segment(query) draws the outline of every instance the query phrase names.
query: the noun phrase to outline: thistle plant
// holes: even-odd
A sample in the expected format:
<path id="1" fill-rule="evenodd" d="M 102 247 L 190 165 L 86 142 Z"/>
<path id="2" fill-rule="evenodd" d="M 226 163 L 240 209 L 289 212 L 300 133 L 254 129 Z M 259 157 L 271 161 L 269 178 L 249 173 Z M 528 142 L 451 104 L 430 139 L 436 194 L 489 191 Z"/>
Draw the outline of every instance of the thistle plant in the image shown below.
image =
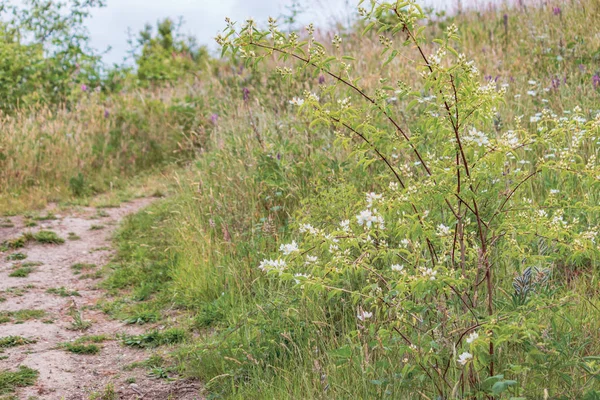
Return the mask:
<path id="1" fill-rule="evenodd" d="M 355 76 L 354 65 L 362 61 L 344 54 L 343 37 L 335 34 L 329 44 L 319 41 L 311 24 L 302 32 L 283 33 L 273 18 L 263 30 L 251 19 L 238 28 L 231 20 L 217 40 L 224 50 L 244 58 L 248 67 L 274 64 L 283 79 L 295 80 L 309 72 L 326 77 L 319 86 L 289 99 L 289 105 L 311 121 L 311 128 L 335 131 L 337 145 L 349 150 L 347 156 L 368 172 L 368 193 L 338 192 L 336 204 L 346 204 L 335 211 L 323 203 L 323 213 L 298 215 L 296 241 L 281 245 L 278 255 L 269 255 L 258 267 L 271 279 L 282 281 L 289 292 L 325 298 L 334 310 L 337 304 L 352 304 L 356 328 L 346 336 L 343 357 L 347 363 L 356 363 L 364 372 L 381 365 L 388 378 L 379 382 L 391 393 L 409 393 L 426 398 L 497 398 L 527 395 L 542 398 L 542 393 L 528 393 L 524 382 L 530 375 L 548 376 L 547 363 L 570 377 L 569 395 L 579 396 L 598 386 L 594 378 L 598 372 L 582 357 L 574 371 L 556 346 L 560 328 L 550 322 L 552 316 L 565 312 L 574 298 L 553 296 L 555 287 L 565 285 L 568 272 L 574 270 L 594 271 L 598 268 L 600 215 L 597 205 L 600 200 L 600 115 L 590 116 L 577 107 L 564 119 L 548 108 L 528 124 L 517 117 L 507 129 L 499 127 L 505 89 L 492 80 L 484 84 L 474 63 L 460 52 L 460 35 L 455 25 L 450 24 L 441 38 L 428 39 L 424 13 L 414 1 L 395 2 L 361 1 L 358 10 L 365 36 L 377 34 L 382 67 L 371 76 Z M 393 68 L 412 68 L 420 75 L 411 83 L 392 80 Z M 531 323 L 530 316 L 548 312 L 548 323 Z"/>

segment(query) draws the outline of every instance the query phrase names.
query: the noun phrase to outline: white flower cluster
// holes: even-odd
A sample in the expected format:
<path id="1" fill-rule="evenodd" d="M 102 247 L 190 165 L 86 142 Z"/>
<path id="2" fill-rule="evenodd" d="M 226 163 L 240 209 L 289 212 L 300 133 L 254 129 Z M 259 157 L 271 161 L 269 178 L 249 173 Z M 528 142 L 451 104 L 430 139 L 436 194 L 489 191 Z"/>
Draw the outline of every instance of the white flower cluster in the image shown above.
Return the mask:
<path id="1" fill-rule="evenodd" d="M 362 211 L 356 216 L 358 224 L 365 227 L 370 229 L 372 226 L 376 226 L 380 229 L 384 229 L 384 220 L 382 216 L 377 213 L 377 209 L 367 209 Z"/>
<path id="2" fill-rule="evenodd" d="M 286 266 L 287 266 L 285 261 L 281 259 L 271 260 L 273 259 L 264 259 L 260 264 L 258 268 L 262 271 L 265 272 L 277 271 L 281 275 L 286 268 Z"/>
<path id="3" fill-rule="evenodd" d="M 467 142 L 468 143 L 473 143 L 479 146 L 488 146 L 490 143 L 490 141 L 486 134 L 480 131 L 479 131 L 473 127 L 469 132 L 469 134 L 463 137 L 463 141 Z"/>
<path id="4" fill-rule="evenodd" d="M 299 250 L 297 243 L 294 241 L 290 242 L 292 243 L 286 244 L 282 244 L 279 249 L 284 255 L 288 255 Z"/>

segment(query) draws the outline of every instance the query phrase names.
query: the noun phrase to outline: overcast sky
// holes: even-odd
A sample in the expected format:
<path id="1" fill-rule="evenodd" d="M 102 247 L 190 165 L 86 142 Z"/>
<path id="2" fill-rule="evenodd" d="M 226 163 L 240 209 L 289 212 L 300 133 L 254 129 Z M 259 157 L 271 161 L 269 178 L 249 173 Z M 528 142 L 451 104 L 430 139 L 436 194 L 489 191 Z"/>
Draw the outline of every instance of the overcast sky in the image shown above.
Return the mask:
<path id="1" fill-rule="evenodd" d="M 276 17 L 286 13 L 286 8 L 293 0 L 107 0 L 107 7 L 94 11 L 93 17 L 88 23 L 93 45 L 97 50 L 104 50 L 110 46 L 112 50 L 104 58 L 108 63 L 121 62 L 128 49 L 127 40 L 127 29 L 131 28 L 132 33 L 138 33 L 148 21 L 153 24 L 159 19 L 167 17 L 175 18 L 182 16 L 185 21 L 183 32 L 194 35 L 202 44 L 209 44 L 214 50 L 213 37 L 225 26 L 224 19 L 227 15 L 235 21 L 241 21 L 251 16 L 258 21 L 265 21 L 268 16 Z M 303 22 L 312 21 L 323 25 L 335 18 L 347 18 L 355 9 L 358 0 L 301 0 L 301 4 L 310 5 L 302 18 Z M 426 0 L 421 3 L 435 3 L 440 4 L 455 3 L 456 0 Z"/>

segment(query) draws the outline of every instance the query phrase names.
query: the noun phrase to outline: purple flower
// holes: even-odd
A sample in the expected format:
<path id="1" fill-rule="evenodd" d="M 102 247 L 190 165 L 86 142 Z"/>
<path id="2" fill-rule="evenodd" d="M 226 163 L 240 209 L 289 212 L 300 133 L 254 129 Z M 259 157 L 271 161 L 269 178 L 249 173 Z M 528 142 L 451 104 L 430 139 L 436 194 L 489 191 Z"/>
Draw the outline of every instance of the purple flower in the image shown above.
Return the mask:
<path id="1" fill-rule="evenodd" d="M 108 118 L 110 115 L 110 113 L 108 109 L 105 109 L 104 114 L 104 118 Z"/>
<path id="2" fill-rule="evenodd" d="M 81 89 L 83 92 L 87 92 L 88 88 L 89 87 L 85 84 L 83 84 L 81 85 Z"/>
<path id="3" fill-rule="evenodd" d="M 553 7 L 553 14 L 556 15 L 561 15 L 561 11 L 562 12 L 560 7 Z"/>
<path id="4" fill-rule="evenodd" d="M 249 100 L 250 90 L 246 87 L 244 87 L 243 90 L 243 99 L 244 101 L 248 101 Z"/>
<path id="5" fill-rule="evenodd" d="M 319 84 L 324 84 L 325 80 L 325 79 L 324 75 L 320 75 L 318 79 Z"/>
<path id="6" fill-rule="evenodd" d="M 488 82 L 492 80 L 492 76 L 491 75 L 487 75 L 483 78 L 487 81 L 488 81 Z"/>
<path id="7" fill-rule="evenodd" d="M 597 74 L 595 74 L 592 78 L 592 83 L 594 88 L 597 89 L 600 85 L 600 76 Z"/>
<path id="8" fill-rule="evenodd" d="M 277 160 L 281 160 L 281 154 L 279 153 L 278 152 L 276 156 Z"/>
<path id="9" fill-rule="evenodd" d="M 579 68 L 580 72 L 585 72 L 586 68 L 585 65 L 581 64 L 579 64 Z"/>
<path id="10" fill-rule="evenodd" d="M 217 124 L 218 118 L 218 114 L 214 113 L 213 113 L 210 118 L 211 122 L 215 125 Z"/>
<path id="11" fill-rule="evenodd" d="M 560 85 L 560 78 L 558 77 L 554 77 L 551 81 L 552 88 L 554 89 L 558 89 Z"/>

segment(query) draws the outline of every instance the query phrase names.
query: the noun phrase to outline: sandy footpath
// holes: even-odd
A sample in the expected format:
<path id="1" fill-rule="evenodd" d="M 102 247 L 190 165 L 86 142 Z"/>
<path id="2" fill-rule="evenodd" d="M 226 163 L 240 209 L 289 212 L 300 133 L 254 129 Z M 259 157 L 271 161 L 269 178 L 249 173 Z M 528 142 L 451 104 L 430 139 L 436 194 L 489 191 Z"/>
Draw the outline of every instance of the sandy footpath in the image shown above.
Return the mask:
<path id="1" fill-rule="evenodd" d="M 95 307 L 97 303 L 105 294 L 98 286 L 100 280 L 93 276 L 114 254 L 111 244 L 111 235 L 124 217 L 149 205 L 152 199 L 138 199 L 115 208 L 102 209 L 101 215 L 96 208 L 82 208 L 72 211 L 51 210 L 57 219 L 37 222 L 39 226 L 27 228 L 23 217 L 10 217 L 0 228 L 0 242 L 17 237 L 26 231 L 52 230 L 66 240 L 70 232 L 80 236 L 79 240 L 67 240 L 61 245 L 30 243 L 23 248 L 0 253 L 0 296 L 6 300 L 0 302 L 0 312 L 26 310 L 44 310 L 45 316 L 18 323 L 11 321 L 0 324 L 0 337 L 19 336 L 37 341 L 31 344 L 5 349 L 0 355 L 0 370 L 15 370 L 22 365 L 38 370 L 40 375 L 35 386 L 19 389 L 18 398 L 61 399 L 71 400 L 88 399 L 93 392 L 102 392 L 112 383 L 117 399 L 202 399 L 199 384 L 187 381 L 171 381 L 149 377 L 145 368 L 127 369 L 128 365 L 146 360 L 152 352 L 123 346 L 115 336 L 122 333 L 137 334 L 144 332 L 144 327 L 128 325 L 111 318 Z M 68 352 L 60 347 L 61 343 L 73 341 L 81 336 L 106 335 L 111 339 L 101 344 L 102 348 L 98 355 L 84 355 Z M 25 263 L 39 263 L 27 277 L 9 277 L 10 273 Z M 83 319 L 91 322 L 91 326 L 84 332 L 72 330 L 75 313 L 80 313 Z M 63 287 L 69 292 L 77 291 L 81 296 L 63 296 L 46 292 L 49 289 Z M 75 273 L 71 266 L 78 263 L 97 264 L 96 268 Z M 9 255 L 20 252 L 28 256 L 23 260 L 10 260 Z"/>

